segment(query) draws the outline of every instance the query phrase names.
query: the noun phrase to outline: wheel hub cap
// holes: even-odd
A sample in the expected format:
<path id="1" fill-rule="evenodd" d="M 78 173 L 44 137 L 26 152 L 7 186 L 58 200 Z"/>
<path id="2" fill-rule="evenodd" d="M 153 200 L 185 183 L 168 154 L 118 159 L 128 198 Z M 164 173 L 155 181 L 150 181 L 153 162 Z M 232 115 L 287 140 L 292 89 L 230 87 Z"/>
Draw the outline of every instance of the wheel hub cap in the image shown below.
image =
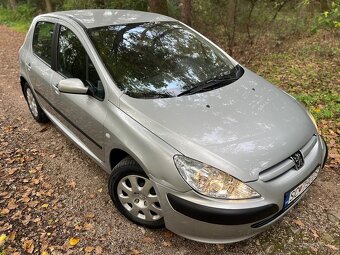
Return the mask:
<path id="1" fill-rule="evenodd" d="M 154 189 L 152 183 L 149 179 L 139 176 L 135 175 L 129 175 L 122 179 L 118 184 L 117 188 L 118 196 L 120 201 L 127 211 L 137 218 L 148 221 L 156 221 L 162 218 L 162 211 L 160 207 L 159 201 Z"/>

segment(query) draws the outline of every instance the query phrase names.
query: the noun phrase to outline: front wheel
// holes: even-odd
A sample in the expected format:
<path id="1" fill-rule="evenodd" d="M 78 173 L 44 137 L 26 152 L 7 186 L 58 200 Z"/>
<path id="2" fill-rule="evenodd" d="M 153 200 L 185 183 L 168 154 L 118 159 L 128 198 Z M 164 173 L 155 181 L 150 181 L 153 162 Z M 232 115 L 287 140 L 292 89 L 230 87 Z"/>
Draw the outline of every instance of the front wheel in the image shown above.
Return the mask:
<path id="1" fill-rule="evenodd" d="M 40 123 L 45 123 L 49 121 L 48 117 L 46 115 L 41 108 L 36 99 L 29 85 L 26 83 L 24 86 L 24 95 L 28 105 L 31 113 L 35 120 Z"/>
<path id="2" fill-rule="evenodd" d="M 158 197 L 152 183 L 137 162 L 130 157 L 126 157 L 114 168 L 109 180 L 109 184 L 108 187 L 111 198 L 118 210 L 131 221 L 149 228 L 160 228 L 164 227 L 164 221 Z"/>

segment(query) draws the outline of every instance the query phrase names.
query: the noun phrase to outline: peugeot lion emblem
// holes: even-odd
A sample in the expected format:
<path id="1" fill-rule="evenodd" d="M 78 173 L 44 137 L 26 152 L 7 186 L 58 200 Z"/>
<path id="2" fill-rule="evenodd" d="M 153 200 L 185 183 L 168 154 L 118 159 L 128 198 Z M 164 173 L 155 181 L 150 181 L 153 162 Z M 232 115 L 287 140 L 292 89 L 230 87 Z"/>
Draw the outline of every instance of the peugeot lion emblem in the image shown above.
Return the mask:
<path id="1" fill-rule="evenodd" d="M 298 170 L 304 165 L 304 159 L 302 153 L 299 151 L 298 151 L 295 153 L 290 157 L 293 161 L 295 165 L 294 167 L 297 171 Z"/>

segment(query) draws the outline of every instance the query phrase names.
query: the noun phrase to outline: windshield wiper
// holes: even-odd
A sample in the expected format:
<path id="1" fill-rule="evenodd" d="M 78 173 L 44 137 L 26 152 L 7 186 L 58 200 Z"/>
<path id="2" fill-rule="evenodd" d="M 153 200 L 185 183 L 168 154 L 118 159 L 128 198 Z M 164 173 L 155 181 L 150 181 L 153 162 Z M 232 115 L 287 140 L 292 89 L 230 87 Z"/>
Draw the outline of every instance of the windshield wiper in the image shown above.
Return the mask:
<path id="1" fill-rule="evenodd" d="M 169 98 L 174 97 L 174 96 L 168 93 L 165 93 L 153 91 L 146 91 L 148 92 L 143 92 L 127 93 L 130 97 L 131 96 L 138 98 L 150 99 L 157 98 Z"/>
<path id="2" fill-rule="evenodd" d="M 238 65 L 233 68 L 229 74 L 217 76 L 217 77 L 203 81 L 198 83 L 193 87 L 178 94 L 177 97 L 179 97 L 183 95 L 189 95 L 214 89 L 224 86 L 228 85 L 237 80 L 242 76 L 244 71 L 243 70 L 239 65 Z"/>

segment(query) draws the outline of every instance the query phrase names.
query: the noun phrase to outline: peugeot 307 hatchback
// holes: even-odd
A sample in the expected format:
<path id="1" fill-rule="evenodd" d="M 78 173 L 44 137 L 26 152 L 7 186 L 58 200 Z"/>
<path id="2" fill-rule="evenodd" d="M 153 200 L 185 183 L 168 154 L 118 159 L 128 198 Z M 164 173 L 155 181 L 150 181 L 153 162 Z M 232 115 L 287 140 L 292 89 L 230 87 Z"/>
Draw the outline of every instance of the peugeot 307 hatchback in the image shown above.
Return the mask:
<path id="1" fill-rule="evenodd" d="M 213 43 L 190 27 L 169 17 L 146 12 L 115 10 L 81 10 L 43 14 L 34 19 L 20 52 L 20 78 L 22 89 L 33 117 L 39 122 L 51 121 L 68 137 L 106 171 L 110 174 L 108 189 L 113 202 L 120 212 L 133 222 L 152 228 L 164 227 L 184 237 L 198 241 L 216 243 L 240 241 L 259 233 L 278 220 L 297 203 L 324 166 L 327 156 L 326 144 L 318 133 L 313 117 L 295 99 L 239 64 Z"/>

